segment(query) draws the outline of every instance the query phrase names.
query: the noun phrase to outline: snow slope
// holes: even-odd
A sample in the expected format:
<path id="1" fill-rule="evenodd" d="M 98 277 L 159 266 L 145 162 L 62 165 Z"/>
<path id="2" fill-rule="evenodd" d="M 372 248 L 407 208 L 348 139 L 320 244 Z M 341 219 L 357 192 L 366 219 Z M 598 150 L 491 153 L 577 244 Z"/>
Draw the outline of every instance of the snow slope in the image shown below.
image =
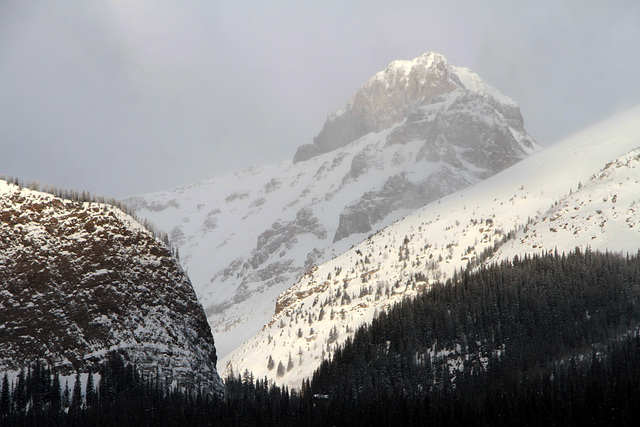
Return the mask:
<path id="1" fill-rule="evenodd" d="M 276 313 L 262 330 L 244 344 L 228 358 L 227 371 L 243 372 L 246 368 L 257 377 L 265 376 L 292 386 L 299 386 L 302 379 L 311 375 L 322 359 L 331 355 L 333 350 L 360 326 L 405 297 L 420 292 L 436 280 L 448 279 L 459 269 L 521 254 L 556 249 L 566 251 L 578 246 L 601 250 L 636 252 L 640 246 L 640 229 L 637 211 L 639 202 L 640 106 L 615 116 L 535 154 L 506 170 L 473 186 L 433 202 L 371 236 L 346 252 L 308 272 L 293 286 L 278 297 Z M 282 376 L 268 366 L 269 357 L 288 368 Z"/>
<path id="2" fill-rule="evenodd" d="M 513 239 L 499 249 L 494 259 L 510 259 L 517 255 L 536 253 L 553 250 L 568 252 L 576 247 L 632 253 L 640 250 L 640 147 L 609 163 L 585 182 L 580 182 L 576 190 L 558 200 L 556 204 L 517 233 Z"/>
<path id="3" fill-rule="evenodd" d="M 342 145 L 327 147 L 304 160 L 254 168 L 160 193 L 130 198 L 125 202 L 140 217 L 145 217 L 169 233 L 172 244 L 179 249 L 181 261 L 188 271 L 213 331 L 219 355 L 223 358 L 260 330 L 273 314 L 277 296 L 294 284 L 305 271 L 340 254 L 367 236 L 429 202 L 478 182 L 521 160 L 539 148 L 525 131 L 517 105 L 468 70 L 451 66 L 442 55 L 428 53 L 412 61 L 396 61 L 357 90 L 345 112 L 332 114 L 316 141 L 328 141 L 326 135 L 340 135 Z M 368 128 L 336 118 L 358 112 Z"/>

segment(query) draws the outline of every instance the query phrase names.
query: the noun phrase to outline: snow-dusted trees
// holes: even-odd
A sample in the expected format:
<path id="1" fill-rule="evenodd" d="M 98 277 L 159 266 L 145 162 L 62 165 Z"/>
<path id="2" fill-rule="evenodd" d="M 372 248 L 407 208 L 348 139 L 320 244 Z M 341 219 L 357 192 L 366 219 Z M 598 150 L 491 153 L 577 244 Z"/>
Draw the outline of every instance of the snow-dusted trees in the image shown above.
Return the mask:
<path id="1" fill-rule="evenodd" d="M 271 355 L 269 355 L 267 363 L 267 369 L 271 371 L 272 370 L 274 369 L 275 365 L 275 363 Z"/>
<path id="2" fill-rule="evenodd" d="M 82 191 L 71 189 L 60 189 L 52 185 L 46 184 L 42 184 L 36 181 L 23 181 L 14 177 L 6 177 L 0 174 L 0 180 L 4 180 L 19 187 L 53 195 L 53 196 L 79 203 L 98 203 L 115 207 L 129 215 L 142 224 L 145 229 L 152 233 L 154 237 L 161 241 L 171 250 L 175 257 L 179 260 L 179 253 L 171 247 L 168 234 L 146 219 L 139 219 L 133 211 L 123 202 L 115 199 L 102 196 L 98 196 L 87 191 Z"/>

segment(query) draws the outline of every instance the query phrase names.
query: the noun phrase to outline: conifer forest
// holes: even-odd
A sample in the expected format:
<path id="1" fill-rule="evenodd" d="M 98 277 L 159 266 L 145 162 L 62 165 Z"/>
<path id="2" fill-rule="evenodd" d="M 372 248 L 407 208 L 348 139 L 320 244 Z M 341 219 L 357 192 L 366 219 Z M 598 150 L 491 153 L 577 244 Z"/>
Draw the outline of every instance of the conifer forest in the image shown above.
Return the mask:
<path id="1" fill-rule="evenodd" d="M 279 386 L 245 372 L 228 376 L 225 395 L 216 395 L 204 390 L 195 393 L 167 387 L 155 378 L 146 377 L 115 352 L 102 370 L 83 384 L 78 380 L 62 383 L 58 374 L 38 363 L 22 370 L 14 380 L 2 378 L 0 393 L 0 425 L 267 425 L 271 426 L 382 425 L 634 425 L 640 417 L 640 261 L 639 257 L 577 250 L 569 254 L 548 253 L 458 273 L 453 279 L 433 286 L 415 298 L 405 300 L 360 329 L 297 390 Z"/>

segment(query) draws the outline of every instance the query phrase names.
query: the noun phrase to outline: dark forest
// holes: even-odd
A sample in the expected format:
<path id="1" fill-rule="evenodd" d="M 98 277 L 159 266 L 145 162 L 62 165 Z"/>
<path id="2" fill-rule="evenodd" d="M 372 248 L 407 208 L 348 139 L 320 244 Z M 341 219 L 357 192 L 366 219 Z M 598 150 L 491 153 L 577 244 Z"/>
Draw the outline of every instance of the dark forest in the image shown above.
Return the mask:
<path id="1" fill-rule="evenodd" d="M 62 387 L 58 375 L 50 368 L 37 363 L 25 368 L 14 382 L 4 377 L 0 391 L 0 425 L 319 425 L 636 425 L 640 417 L 640 263 L 639 257 L 577 251 L 567 255 L 556 253 L 522 258 L 457 274 L 454 278 L 392 308 L 358 331 L 303 384 L 302 390 L 290 390 L 253 377 L 249 372 L 227 377 L 225 396 L 211 395 L 206 389 L 195 392 L 169 388 L 152 378 L 146 378 L 115 352 L 99 373 L 99 381 Z"/>

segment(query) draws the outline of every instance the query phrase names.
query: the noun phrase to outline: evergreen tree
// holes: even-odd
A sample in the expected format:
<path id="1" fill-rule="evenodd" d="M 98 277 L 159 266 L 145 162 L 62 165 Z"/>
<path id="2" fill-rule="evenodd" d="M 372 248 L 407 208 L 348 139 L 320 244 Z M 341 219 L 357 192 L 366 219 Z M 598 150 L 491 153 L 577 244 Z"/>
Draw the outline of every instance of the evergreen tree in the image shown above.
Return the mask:
<path id="1" fill-rule="evenodd" d="M 77 372 L 76 375 L 71 398 L 70 407 L 71 411 L 80 409 L 82 406 L 82 389 L 81 385 L 80 376 Z"/>
<path id="2" fill-rule="evenodd" d="M 8 414 L 10 407 L 10 390 L 8 376 L 5 372 L 2 382 L 2 388 L 0 392 L 0 414 Z"/>
<path id="3" fill-rule="evenodd" d="M 289 372 L 294 367 L 294 363 L 290 352 L 289 355 L 287 367 L 287 372 Z"/>
<path id="4" fill-rule="evenodd" d="M 70 391 L 68 381 L 67 379 L 65 382 L 65 389 L 62 395 L 62 407 L 65 408 L 69 408 L 71 403 L 70 398 Z"/>
<path id="5" fill-rule="evenodd" d="M 95 402 L 96 398 L 96 391 L 95 391 L 93 374 L 90 370 L 88 374 L 85 396 L 86 404 L 87 407 L 93 406 Z"/>
<path id="6" fill-rule="evenodd" d="M 24 368 L 23 370 L 22 368 L 18 375 L 17 382 L 14 393 L 16 394 L 13 400 L 16 411 L 20 412 L 24 410 L 26 407 L 28 399 L 27 391 L 27 387 Z"/>
<path id="7" fill-rule="evenodd" d="M 267 365 L 267 369 L 269 370 L 273 370 L 275 366 L 275 363 L 271 355 L 269 355 Z"/>
<path id="8" fill-rule="evenodd" d="M 54 413 L 60 412 L 62 405 L 61 386 L 59 374 L 60 373 L 56 372 L 53 377 L 50 396 L 51 402 L 51 408 Z"/>

